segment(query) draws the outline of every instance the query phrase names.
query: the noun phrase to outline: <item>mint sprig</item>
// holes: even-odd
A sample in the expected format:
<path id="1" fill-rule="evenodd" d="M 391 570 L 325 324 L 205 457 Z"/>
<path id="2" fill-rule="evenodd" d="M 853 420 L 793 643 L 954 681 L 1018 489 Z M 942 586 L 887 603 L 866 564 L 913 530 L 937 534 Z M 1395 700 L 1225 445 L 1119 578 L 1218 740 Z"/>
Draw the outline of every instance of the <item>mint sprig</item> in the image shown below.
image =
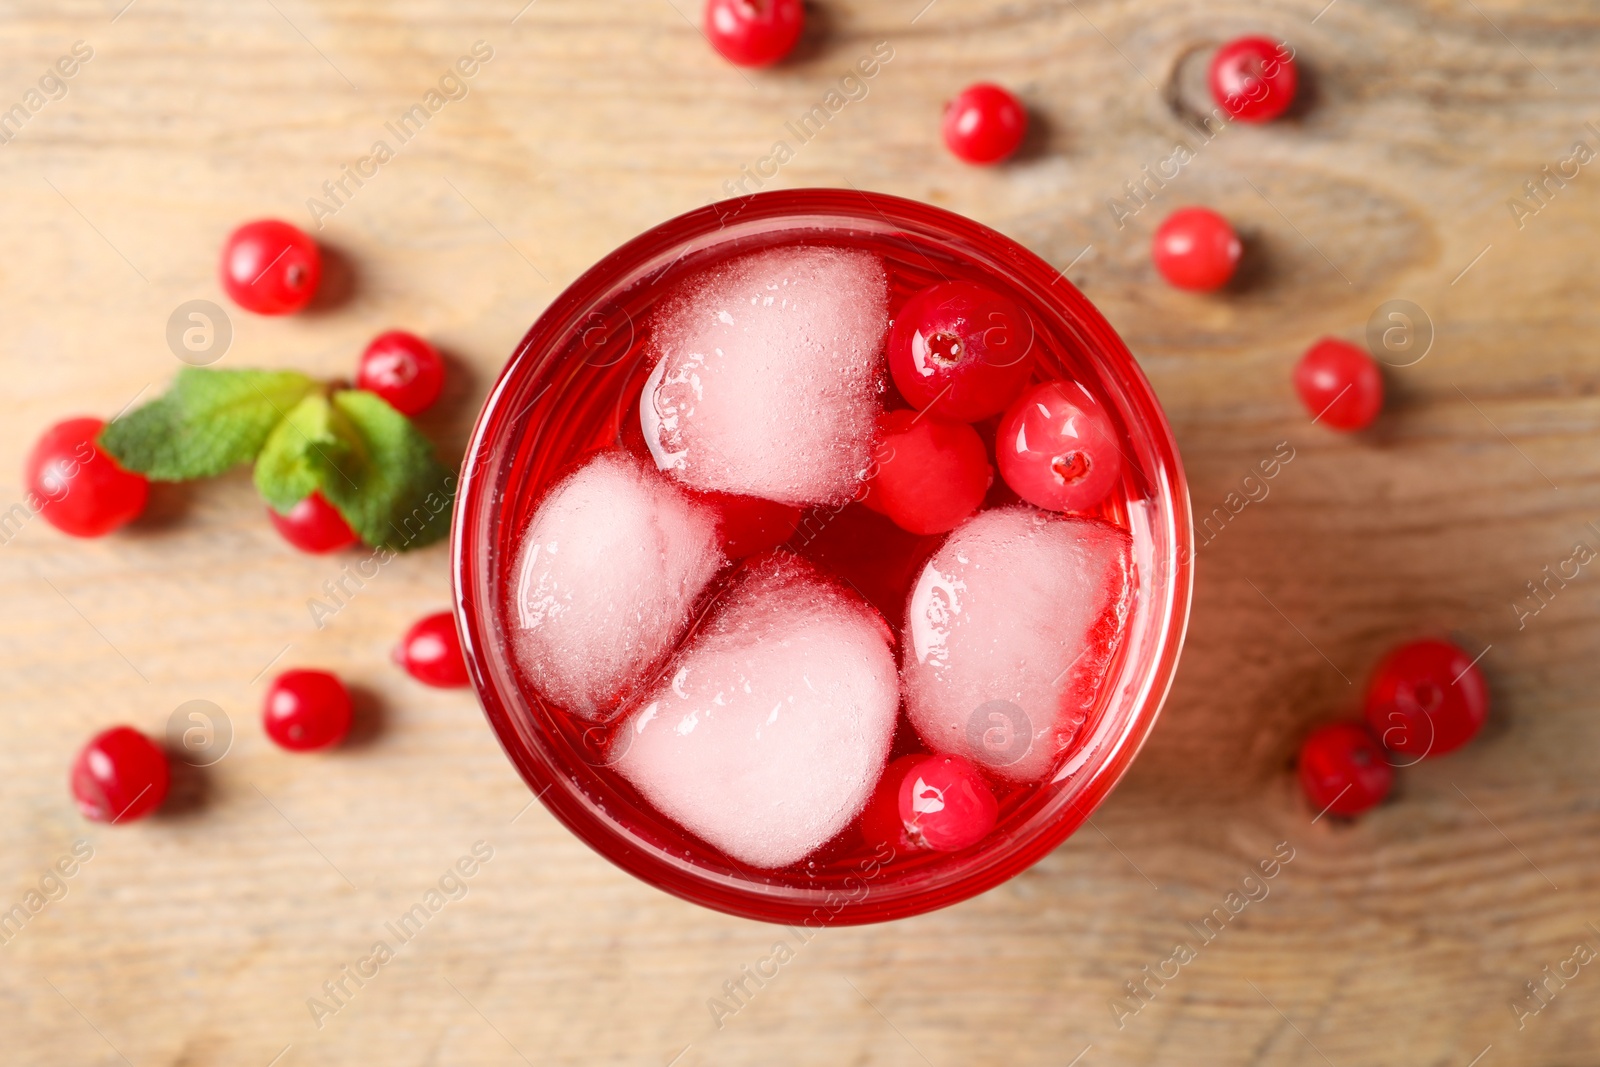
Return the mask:
<path id="1" fill-rule="evenodd" d="M 407 418 L 374 393 L 351 389 L 332 389 L 299 373 L 186 368 L 166 394 L 107 425 L 99 442 L 123 466 L 157 480 L 180 481 L 216 475 L 245 462 L 255 462 L 254 481 L 264 501 L 284 514 L 312 492 L 320 492 L 366 544 L 402 552 L 436 542 L 448 533 L 455 473 L 439 461 L 432 445 Z"/>
<path id="2" fill-rule="evenodd" d="M 255 483 L 266 502 L 283 512 L 314 489 L 321 492 L 367 544 L 402 551 L 435 542 L 448 532 L 455 474 L 438 461 L 431 443 L 402 415 L 377 395 L 357 389 L 307 397 L 274 430 L 256 463 Z"/>
<path id="3" fill-rule="evenodd" d="M 321 489 L 329 473 L 340 479 L 365 477 L 367 465 L 364 458 L 356 455 L 358 446 L 354 429 L 345 424 L 326 395 L 318 393 L 304 398 L 274 428 L 257 458 L 254 470 L 255 485 L 265 501 L 280 513 L 286 513 L 312 492 Z"/>
<path id="4" fill-rule="evenodd" d="M 183 481 L 213 476 L 256 458 L 270 434 L 288 411 L 320 386 L 310 377 L 293 371 L 210 370 L 193 367 L 182 369 L 169 392 L 107 425 L 99 443 L 125 467 L 159 481 Z"/>

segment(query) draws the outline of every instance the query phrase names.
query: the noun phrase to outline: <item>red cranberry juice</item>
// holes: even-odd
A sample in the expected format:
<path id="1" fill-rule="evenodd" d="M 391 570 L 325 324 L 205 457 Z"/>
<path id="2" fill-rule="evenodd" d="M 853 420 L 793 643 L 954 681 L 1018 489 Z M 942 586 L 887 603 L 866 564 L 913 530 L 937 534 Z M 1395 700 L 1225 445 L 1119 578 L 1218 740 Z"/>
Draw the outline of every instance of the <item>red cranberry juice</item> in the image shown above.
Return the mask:
<path id="1" fill-rule="evenodd" d="M 554 384 L 531 403 L 527 425 L 534 440 L 519 450 L 523 470 L 514 472 L 509 484 L 520 487 L 514 498 L 500 501 L 502 523 L 511 524 L 509 540 L 517 541 L 549 488 L 596 451 L 620 448 L 649 461 L 638 418 L 641 392 L 658 356 L 649 340 L 656 309 L 698 273 L 749 252 L 802 243 L 790 232 L 726 243 L 680 260 L 590 313 L 576 346 L 548 374 Z M 597 726 L 549 704 L 517 666 L 518 683 L 529 705 L 568 746 L 577 784 L 629 833 L 709 870 L 784 884 L 824 888 L 855 885 L 863 877 L 915 877 L 916 868 L 948 862 L 952 855 L 884 841 L 877 794 L 851 826 L 804 860 L 785 871 L 753 872 L 670 822 L 609 766 L 616 758 L 626 714 Z M 859 591 L 883 616 L 897 636 L 905 622 L 908 599 L 920 568 L 947 535 L 916 536 L 859 503 L 807 509 L 786 546 Z M 907 235 L 818 230 L 803 237 L 805 245 L 870 251 L 883 262 L 890 285 L 890 319 L 921 289 L 942 281 L 965 280 L 985 285 L 1019 302 L 1034 323 L 1032 382 L 1066 379 L 1079 382 L 1099 398 L 1098 376 L 1077 337 L 1049 331 L 1007 280 L 933 242 Z M 1152 495 L 1147 476 L 1135 463 L 1127 462 L 1116 488 L 1098 507 L 1072 515 L 1106 521 L 1134 535 L 1132 597 L 1140 597 L 1139 559 L 1147 559 L 1152 544 L 1145 524 L 1129 522 L 1130 508 Z M 987 775 L 1000 811 L 994 827 L 979 849 L 1036 813 L 1051 791 L 1049 780 L 1021 784 Z M 913 755 L 931 754 L 901 711 L 888 763 Z M 997 469 L 983 509 L 1020 502 L 999 477 Z M 515 588 L 517 552 L 499 553 L 499 588 Z M 1129 643 L 1113 632 L 1104 639 L 1118 644 L 1104 677 L 1116 678 Z M 1087 739 L 1111 695 L 1102 683 L 1097 705 L 1076 735 Z M 997 416 L 975 424 L 993 463 Z M 1124 456 L 1136 455 L 1111 405 L 1106 407 Z M 907 407 L 884 371 L 884 407 Z M 516 620 L 502 616 L 502 632 L 514 633 Z M 1056 760 L 1057 769 L 1072 759 L 1071 748 Z"/>

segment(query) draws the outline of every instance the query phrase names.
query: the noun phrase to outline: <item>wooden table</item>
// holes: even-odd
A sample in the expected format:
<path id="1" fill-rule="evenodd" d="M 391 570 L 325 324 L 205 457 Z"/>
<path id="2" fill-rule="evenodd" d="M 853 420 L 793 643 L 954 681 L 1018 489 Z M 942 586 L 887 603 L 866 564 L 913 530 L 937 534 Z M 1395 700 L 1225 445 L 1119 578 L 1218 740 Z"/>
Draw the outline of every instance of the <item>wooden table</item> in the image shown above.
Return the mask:
<path id="1" fill-rule="evenodd" d="M 79 40 L 94 53 L 0 150 L 5 431 L 0 437 L 0 501 L 20 500 L 22 455 L 43 426 L 70 413 L 112 414 L 177 371 L 164 337 L 171 311 L 192 298 L 223 302 L 213 271 L 219 240 L 238 221 L 268 213 L 311 224 L 307 201 L 359 160 L 481 40 L 493 58 L 336 208 L 319 235 L 336 256 L 327 299 L 313 315 L 270 321 L 235 312 L 226 366 L 290 366 L 340 376 L 381 327 L 419 329 L 451 353 L 453 384 L 424 427 L 457 456 L 491 380 L 535 314 L 587 265 L 645 227 L 721 195 L 882 40 L 894 57 L 766 186 L 853 185 L 924 199 L 995 225 L 1066 269 L 1124 334 L 1167 407 L 1187 461 L 1197 515 L 1211 514 L 1284 441 L 1296 458 L 1200 552 L 1191 637 L 1173 695 L 1140 763 L 1086 831 L 1011 884 L 938 915 L 818 935 L 719 1030 L 706 1003 L 791 933 L 693 908 L 620 874 L 530 802 L 468 693 L 424 691 L 386 661 L 398 632 L 448 597 L 443 547 L 394 561 L 318 630 L 306 606 L 349 560 L 297 556 L 266 525 L 245 475 L 156 492 L 147 518 L 121 535 L 82 544 L 28 521 L 0 544 L 0 909 L 25 901 L 60 857 L 93 849 L 0 951 L 0 1058 L 9 1064 L 1103 1064 L 1562 1065 L 1600 1063 L 1600 967 L 1588 966 L 1536 1005 L 1524 986 L 1600 940 L 1598 579 L 1586 570 L 1519 619 L 1526 584 L 1600 538 L 1600 361 L 1595 354 L 1600 172 L 1592 165 L 1531 201 L 1522 187 L 1600 138 L 1600 19 L 1585 3 L 1277 0 L 1210 11 L 1174 0 L 819 2 L 798 58 L 774 71 L 743 74 L 710 55 L 689 0 L 371 1 L 18 0 L 0 29 L 0 105 L 10 108 Z M 1308 725 L 1353 710 L 1363 677 L 1385 646 L 1420 630 L 1451 631 L 1481 659 L 1496 698 L 1491 730 L 1467 751 L 1404 771 L 1396 800 L 1354 826 L 1311 820 L 1287 769 Z M 184 776 L 166 814 L 126 828 L 86 825 L 69 804 L 64 770 L 90 732 L 122 720 L 156 733 L 193 698 L 224 708 L 237 736 L 224 760 Z M 1250 30 L 1289 39 L 1308 73 L 1306 101 L 1287 122 L 1220 133 L 1120 228 L 1106 202 L 1173 155 L 1209 44 Z M 1394 298 L 1423 309 L 1434 337 L 1425 359 L 1388 372 L 1392 400 L 1374 432 L 1352 439 L 1309 425 L 1288 384 L 1292 360 L 1319 335 L 1362 339 L 1374 310 Z M 325 756 L 290 757 L 263 740 L 256 717 L 267 667 L 334 666 L 360 686 L 364 720 L 355 743 Z M 1247 235 L 1249 269 L 1226 295 L 1186 296 L 1155 281 L 1145 247 L 1161 215 L 1188 201 L 1217 206 Z M 1020 90 L 1039 127 L 1018 161 L 992 171 L 956 165 L 937 142 L 940 101 L 980 77 Z M 361 987 L 345 976 L 477 841 L 493 858 Z M 1210 944 L 1192 929 L 1277 849 L 1294 857 Z M 1145 1002 L 1117 1002 L 1183 940 L 1198 951 Z"/>

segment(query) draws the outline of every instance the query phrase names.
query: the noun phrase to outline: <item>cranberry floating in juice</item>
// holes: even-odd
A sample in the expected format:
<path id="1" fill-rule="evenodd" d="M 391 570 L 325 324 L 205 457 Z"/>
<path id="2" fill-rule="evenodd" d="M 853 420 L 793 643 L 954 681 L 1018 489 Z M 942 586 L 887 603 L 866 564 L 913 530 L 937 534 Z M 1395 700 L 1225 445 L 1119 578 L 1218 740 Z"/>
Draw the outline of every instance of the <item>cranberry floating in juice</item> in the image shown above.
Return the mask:
<path id="1" fill-rule="evenodd" d="M 467 456 L 453 548 L 457 610 L 471 677 L 506 750 L 547 808 L 604 855 L 653 884 L 703 905 L 767 920 L 857 923 L 906 916 L 965 899 L 1025 869 L 1074 831 L 1118 780 L 1152 726 L 1176 665 L 1188 608 L 1190 527 L 1183 477 L 1165 419 L 1125 347 L 1095 310 L 1047 264 L 995 232 L 927 205 L 852 191 L 810 190 L 743 197 L 673 219 L 618 250 L 573 284 L 534 325 L 491 396 Z M 891 373 L 897 342 L 915 359 L 917 338 L 933 356 L 916 388 Z M 968 391 L 972 404 L 939 402 L 946 382 Z"/>

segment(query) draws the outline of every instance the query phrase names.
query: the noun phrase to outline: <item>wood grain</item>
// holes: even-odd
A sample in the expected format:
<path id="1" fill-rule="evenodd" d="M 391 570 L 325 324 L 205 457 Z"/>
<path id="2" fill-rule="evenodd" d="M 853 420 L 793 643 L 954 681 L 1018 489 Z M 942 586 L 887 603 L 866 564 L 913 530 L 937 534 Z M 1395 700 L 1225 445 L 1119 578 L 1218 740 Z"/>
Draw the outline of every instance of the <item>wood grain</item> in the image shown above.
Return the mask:
<path id="1" fill-rule="evenodd" d="M 0 952 L 0 1038 L 7 1063 L 254 1064 L 1266 1064 L 1563 1065 L 1600 1063 L 1600 971 L 1588 966 L 1520 1021 L 1512 1005 L 1583 940 L 1600 948 L 1600 796 L 1595 789 L 1600 579 L 1584 571 L 1521 627 L 1513 603 L 1578 541 L 1600 547 L 1596 266 L 1600 172 L 1585 167 L 1519 228 L 1506 202 L 1600 123 L 1600 9 L 1580 1 L 1302 0 L 1204 6 L 1172 0 L 818 2 L 800 56 L 773 71 L 742 74 L 709 55 L 690 0 L 438 0 L 229 2 L 17 0 L 0 26 L 0 106 L 11 107 L 79 39 L 95 55 L 0 151 L 5 432 L 0 434 L 0 501 L 19 500 L 22 454 L 43 426 L 69 413 L 112 413 L 177 370 L 163 333 L 173 307 L 218 293 L 213 256 L 228 227 L 262 213 L 310 222 L 306 206 L 481 39 L 494 57 L 325 224 L 343 298 L 285 322 L 239 315 L 224 366 L 291 366 L 340 375 L 379 328 L 419 329 L 452 354 L 452 386 L 425 428 L 457 455 L 493 376 L 539 309 L 597 257 L 653 223 L 714 198 L 881 40 L 895 58 L 768 186 L 853 185 L 929 200 L 997 226 L 1065 268 L 1124 334 L 1166 405 L 1188 464 L 1197 516 L 1209 515 L 1283 441 L 1296 458 L 1200 551 L 1192 636 L 1164 718 L 1132 774 L 1087 829 L 1022 878 L 953 910 L 887 926 L 826 931 L 812 940 L 683 905 L 615 871 L 534 807 L 467 694 L 421 691 L 386 663 L 387 648 L 410 619 L 447 601 L 443 548 L 393 562 L 319 631 L 305 605 L 344 564 L 292 555 L 266 526 L 244 477 L 158 492 L 146 520 L 104 542 L 72 543 L 35 520 L 0 545 L 0 909 L 20 901 L 80 838 L 94 855 Z M 1310 821 L 1286 770 L 1307 725 L 1352 709 L 1364 673 L 1388 643 L 1423 628 L 1451 631 L 1483 658 L 1496 701 L 1492 730 L 1466 752 L 1404 771 L 1399 799 L 1355 826 Z M 199 697 L 226 708 L 238 737 L 161 818 L 109 830 L 82 823 L 68 803 L 64 768 L 83 737 L 114 720 L 160 732 L 175 706 Z M 1284 123 L 1221 133 L 1121 228 L 1106 202 L 1175 149 L 1207 46 L 1246 30 L 1291 40 L 1308 73 L 1307 101 Z M 1398 297 L 1424 308 L 1436 335 L 1426 359 L 1388 374 L 1393 401 L 1375 431 L 1351 440 L 1308 425 L 1288 386 L 1293 358 L 1324 333 L 1359 339 L 1375 307 Z M 366 721 L 360 743 L 323 757 L 292 758 L 266 744 L 255 721 L 262 670 L 277 662 L 336 666 L 362 687 Z M 1155 283 L 1145 245 L 1164 211 L 1194 201 L 1226 211 L 1247 235 L 1250 269 L 1233 291 L 1201 299 Z M 940 103 L 961 82 L 999 78 L 1024 94 L 1038 125 L 1021 159 L 993 171 L 956 166 L 935 140 Z M 480 840 L 494 858 L 319 1029 L 307 1006 Z M 1295 857 L 1207 944 L 1193 930 L 1283 841 Z M 706 1001 L 788 939 L 795 957 L 718 1029 Z M 1112 1005 L 1185 940 L 1196 955 L 1134 1015 Z"/>

